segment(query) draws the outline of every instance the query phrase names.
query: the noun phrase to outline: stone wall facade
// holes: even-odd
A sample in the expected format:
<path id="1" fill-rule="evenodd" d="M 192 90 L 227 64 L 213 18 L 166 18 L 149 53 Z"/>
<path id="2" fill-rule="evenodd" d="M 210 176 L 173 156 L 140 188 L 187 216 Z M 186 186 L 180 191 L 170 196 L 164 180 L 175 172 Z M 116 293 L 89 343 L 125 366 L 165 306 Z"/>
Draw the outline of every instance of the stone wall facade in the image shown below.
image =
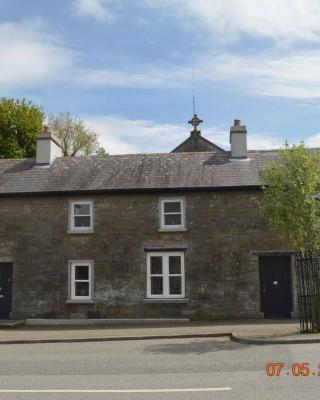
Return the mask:
<path id="1" fill-rule="evenodd" d="M 261 317 L 258 255 L 254 252 L 288 250 L 288 246 L 266 228 L 254 199 L 262 194 L 253 190 L 213 192 L 107 194 L 76 196 L 26 196 L 0 198 L 0 261 L 13 261 L 13 301 L 12 318 L 129 318 L 188 317 L 193 320 L 241 317 Z M 168 249 L 175 247 L 185 249 L 185 270 L 186 300 L 166 302 L 146 300 L 146 249 L 154 248 Z M 68 304 L 68 266 L 70 260 L 94 260 L 94 304 Z M 186 209 L 186 230 L 178 232 L 159 232 L 159 197 L 184 197 Z M 92 200 L 94 204 L 94 234 L 68 234 L 69 200 Z"/>

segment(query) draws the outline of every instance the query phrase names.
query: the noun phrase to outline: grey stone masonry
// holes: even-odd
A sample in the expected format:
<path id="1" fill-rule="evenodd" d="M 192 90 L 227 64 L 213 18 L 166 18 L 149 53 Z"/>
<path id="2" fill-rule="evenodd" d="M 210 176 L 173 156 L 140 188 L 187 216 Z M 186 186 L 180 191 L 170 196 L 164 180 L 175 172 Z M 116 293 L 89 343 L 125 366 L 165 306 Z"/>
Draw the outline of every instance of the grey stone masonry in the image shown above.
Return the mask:
<path id="1" fill-rule="evenodd" d="M 238 190 L 185 192 L 117 193 L 47 196 L 16 196 L 0 198 L 0 259 L 13 261 L 13 301 L 12 318 L 121 318 L 187 317 L 194 319 L 210 319 L 240 317 L 261 317 L 258 257 L 252 252 L 286 250 L 288 246 L 266 228 L 255 200 L 261 196 L 260 190 Z M 186 295 L 184 299 L 165 301 L 146 301 L 146 253 L 152 249 L 171 250 L 177 248 L 185 253 L 185 281 Z M 93 291 L 93 302 L 89 304 L 71 304 L 67 302 L 70 277 L 68 271 L 69 260 L 92 260 L 94 264 Z M 173 232 L 159 232 L 159 201 L 160 197 L 183 197 L 185 201 L 186 230 Z M 94 233 L 68 234 L 69 209 L 70 200 L 93 200 L 94 216 Z M 11 162 L 10 174 L 28 174 L 31 165 L 26 162 Z M 68 176 L 68 170 L 77 160 L 59 161 L 60 175 Z M 51 183 L 61 187 L 62 183 L 51 175 Z M 206 162 L 210 162 L 212 156 L 208 154 Z M 75 185 L 82 179 L 76 176 Z M 92 179 L 98 179 L 101 170 Z"/>

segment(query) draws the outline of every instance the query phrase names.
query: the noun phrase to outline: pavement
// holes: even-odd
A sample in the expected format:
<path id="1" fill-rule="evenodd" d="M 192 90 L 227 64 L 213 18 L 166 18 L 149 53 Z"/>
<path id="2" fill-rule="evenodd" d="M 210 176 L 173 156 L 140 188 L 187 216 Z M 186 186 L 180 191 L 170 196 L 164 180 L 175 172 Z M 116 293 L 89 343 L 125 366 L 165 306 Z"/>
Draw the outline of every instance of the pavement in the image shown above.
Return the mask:
<path id="1" fill-rule="evenodd" d="M 320 343 L 320 334 L 301 334 L 299 331 L 299 324 L 297 320 L 236 320 L 232 321 L 198 322 L 171 324 L 120 325 L 121 323 L 103 327 L 94 325 L 86 326 L 23 326 L 12 329 L 0 331 L 0 344 L 50 343 L 112 341 L 137 340 L 191 338 L 222 337 L 227 337 L 234 341 L 247 344 L 254 344 L 258 345 L 271 344 Z"/>

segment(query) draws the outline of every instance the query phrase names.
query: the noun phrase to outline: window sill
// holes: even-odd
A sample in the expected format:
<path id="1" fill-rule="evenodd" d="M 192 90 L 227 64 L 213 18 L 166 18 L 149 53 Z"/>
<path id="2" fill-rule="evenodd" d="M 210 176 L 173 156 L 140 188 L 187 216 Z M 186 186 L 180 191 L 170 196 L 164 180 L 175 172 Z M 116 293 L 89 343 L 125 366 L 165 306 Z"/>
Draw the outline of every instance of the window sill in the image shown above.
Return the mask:
<path id="1" fill-rule="evenodd" d="M 175 228 L 171 229 L 167 228 L 162 228 L 158 229 L 158 232 L 184 232 L 188 230 L 185 228 Z"/>
<path id="2" fill-rule="evenodd" d="M 184 304 L 189 303 L 189 300 L 186 298 L 146 298 L 142 301 L 146 304 L 150 304 L 165 303 L 171 304 L 173 303 L 177 304 L 178 303 Z"/>
<path id="3" fill-rule="evenodd" d="M 91 299 L 85 300 L 86 299 L 81 300 L 77 300 L 73 299 L 75 300 L 67 300 L 66 303 L 69 304 L 94 304 L 95 302 L 95 301 Z"/>
<path id="4" fill-rule="evenodd" d="M 90 229 L 81 231 L 73 230 L 68 230 L 67 233 L 70 234 L 93 234 L 94 232 L 94 230 L 93 229 Z"/>

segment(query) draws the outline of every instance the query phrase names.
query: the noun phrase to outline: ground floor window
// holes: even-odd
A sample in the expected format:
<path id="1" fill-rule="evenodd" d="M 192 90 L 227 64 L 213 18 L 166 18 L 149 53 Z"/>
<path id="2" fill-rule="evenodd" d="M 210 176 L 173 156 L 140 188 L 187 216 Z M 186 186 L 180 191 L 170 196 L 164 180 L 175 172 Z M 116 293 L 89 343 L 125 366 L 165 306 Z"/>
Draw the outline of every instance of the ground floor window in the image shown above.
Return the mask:
<path id="1" fill-rule="evenodd" d="M 147 255 L 147 298 L 181 298 L 185 297 L 185 287 L 184 264 L 184 252 L 149 252 Z"/>
<path id="2" fill-rule="evenodd" d="M 70 279 L 70 294 L 71 300 L 92 300 L 92 292 L 93 270 L 93 261 L 70 261 L 70 269 L 69 273 Z"/>

